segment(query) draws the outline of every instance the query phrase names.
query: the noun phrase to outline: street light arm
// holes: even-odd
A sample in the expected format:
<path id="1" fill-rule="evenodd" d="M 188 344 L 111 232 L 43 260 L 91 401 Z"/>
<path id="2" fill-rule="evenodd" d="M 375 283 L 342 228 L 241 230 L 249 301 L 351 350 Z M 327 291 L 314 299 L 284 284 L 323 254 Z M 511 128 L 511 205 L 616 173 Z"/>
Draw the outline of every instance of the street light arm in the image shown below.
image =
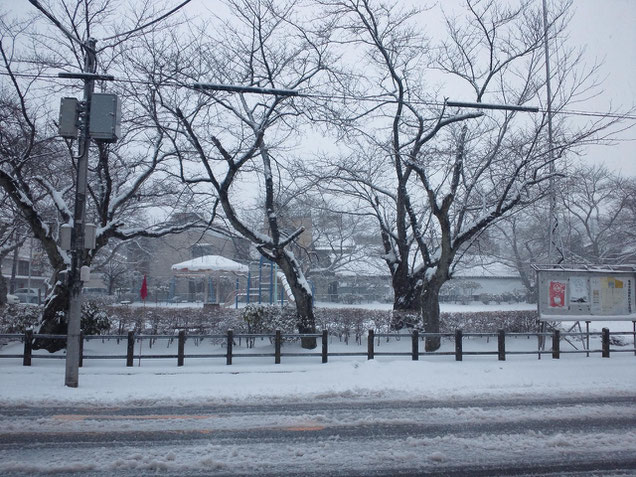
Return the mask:
<path id="1" fill-rule="evenodd" d="M 534 112 L 540 112 L 538 107 L 515 105 L 501 104 L 493 104 L 477 102 L 463 102 L 446 100 L 446 106 L 480 109 L 503 110 L 511 111 Z"/>
<path id="2" fill-rule="evenodd" d="M 279 96 L 297 96 L 299 95 L 298 91 L 286 89 L 266 88 L 247 86 L 224 85 L 203 83 L 195 83 L 189 86 L 194 89 L 205 90 L 222 91 L 244 93 L 248 93 L 267 94 Z"/>

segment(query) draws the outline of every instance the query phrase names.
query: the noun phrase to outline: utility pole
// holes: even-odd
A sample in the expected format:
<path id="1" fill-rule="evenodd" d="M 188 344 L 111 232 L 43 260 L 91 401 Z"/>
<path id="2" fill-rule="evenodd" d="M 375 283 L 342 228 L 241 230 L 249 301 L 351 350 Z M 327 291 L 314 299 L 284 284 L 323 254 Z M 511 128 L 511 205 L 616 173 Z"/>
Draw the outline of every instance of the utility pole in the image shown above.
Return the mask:
<path id="1" fill-rule="evenodd" d="M 548 254 L 548 262 L 552 264 L 555 260 L 555 253 L 558 249 L 557 243 L 558 235 L 558 220 L 556 208 L 556 195 L 554 175 L 555 171 L 553 144 L 553 124 L 552 102 L 551 79 L 549 47 L 548 40 L 549 31 L 547 7 L 547 0 L 542 0 L 543 11 L 544 33 L 545 66 L 546 74 L 547 109 L 548 123 L 548 149 L 549 171 L 550 175 L 549 182 L 549 218 L 548 225 L 549 229 L 548 234 L 549 245 Z"/>
<path id="2" fill-rule="evenodd" d="M 74 219 L 71 237 L 71 265 L 68 280 L 70 295 L 70 304 L 67 319 L 68 326 L 67 335 L 67 346 L 65 380 L 65 385 L 69 387 L 78 387 L 80 338 L 81 306 L 82 299 L 81 294 L 82 289 L 81 270 L 84 252 L 84 243 L 88 158 L 90 141 L 89 130 L 89 123 L 91 103 L 95 81 L 94 76 L 96 69 L 96 40 L 91 38 L 84 45 L 84 81 L 83 104 L 81 110 L 80 120 L 81 128 L 80 132 L 76 179 L 76 192 L 74 208 Z"/>

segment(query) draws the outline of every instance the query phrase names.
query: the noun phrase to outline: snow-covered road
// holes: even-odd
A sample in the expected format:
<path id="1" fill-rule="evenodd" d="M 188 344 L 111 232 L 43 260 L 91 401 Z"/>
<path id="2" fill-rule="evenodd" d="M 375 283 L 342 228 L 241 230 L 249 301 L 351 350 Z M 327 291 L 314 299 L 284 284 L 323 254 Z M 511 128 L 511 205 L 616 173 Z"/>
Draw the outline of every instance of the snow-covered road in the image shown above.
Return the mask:
<path id="1" fill-rule="evenodd" d="M 339 401 L 277 404 L 117 408 L 85 407 L 80 409 L 59 407 L 38 408 L 15 406 L 0 407 L 0 475 L 28 475 L 53 472 L 57 475 L 138 475 L 150 473 L 161 475 L 420 475 L 444 473 L 448 475 L 529 475 L 536 473 L 576 471 L 576 475 L 636 475 L 636 396 L 622 396 L 614 398 L 468 400 L 449 402 L 424 400 L 400 401 L 343 400 Z"/>

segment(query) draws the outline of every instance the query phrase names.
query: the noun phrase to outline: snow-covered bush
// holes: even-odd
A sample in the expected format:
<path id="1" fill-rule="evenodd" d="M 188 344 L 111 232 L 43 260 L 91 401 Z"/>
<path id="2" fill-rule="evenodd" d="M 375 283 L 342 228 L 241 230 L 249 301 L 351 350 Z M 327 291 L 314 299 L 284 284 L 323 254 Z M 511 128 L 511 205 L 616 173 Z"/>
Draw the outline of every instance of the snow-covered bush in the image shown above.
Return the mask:
<path id="1" fill-rule="evenodd" d="M 27 305 L 17 304 L 19 305 L 6 305 L 0 308 L 0 332 L 9 334 L 18 333 L 24 333 L 25 329 L 33 328 L 38 324 L 39 316 L 41 312 L 40 307 Z"/>
<path id="2" fill-rule="evenodd" d="M 91 301 L 82 304 L 81 329 L 85 335 L 95 335 L 108 334 L 111 330 L 111 323 L 107 311 L 98 303 Z"/>
<path id="3" fill-rule="evenodd" d="M 172 335 L 183 329 L 190 334 L 226 334 L 228 329 L 233 329 L 235 334 L 248 333 L 272 333 L 277 329 L 289 334 L 298 330 L 293 307 L 265 306 L 253 305 L 240 309 L 218 307 L 209 309 L 193 308 L 144 308 L 115 305 L 102 307 L 98 302 L 83 307 L 83 332 L 88 333 L 87 328 L 106 334 L 124 334 L 129 330 L 138 333 L 167 334 Z M 380 333 L 391 332 L 391 323 L 396 321 L 392 310 L 378 310 L 346 307 L 348 308 L 315 308 L 316 331 L 328 330 L 329 334 L 347 343 L 351 340 L 360 343 L 370 328 Z M 441 331 L 448 333 L 460 328 L 467 332 L 495 332 L 500 328 L 510 332 L 530 332 L 536 330 L 537 311 L 533 310 L 517 311 L 444 312 L 441 315 Z M 37 325 L 40 311 L 38 307 L 14 305 L 8 305 L 0 308 L 0 333 L 22 333 L 27 328 Z M 421 316 L 417 313 L 401 313 L 400 320 L 407 329 L 421 329 Z"/>
<path id="4" fill-rule="evenodd" d="M 467 312 L 441 313 L 440 327 L 442 332 L 454 332 L 455 329 L 461 329 L 466 332 L 495 332 L 499 329 L 503 329 L 509 332 L 531 332 L 537 330 L 537 320 L 538 316 L 536 310 L 517 310 L 515 311 L 491 311 Z"/>
<path id="5" fill-rule="evenodd" d="M 272 305 L 261 305 L 251 304 L 242 309 L 241 317 L 245 321 L 249 333 L 271 333 L 278 329 L 285 333 L 294 333 L 297 329 L 297 320 L 294 309 L 290 307 L 280 307 Z"/>

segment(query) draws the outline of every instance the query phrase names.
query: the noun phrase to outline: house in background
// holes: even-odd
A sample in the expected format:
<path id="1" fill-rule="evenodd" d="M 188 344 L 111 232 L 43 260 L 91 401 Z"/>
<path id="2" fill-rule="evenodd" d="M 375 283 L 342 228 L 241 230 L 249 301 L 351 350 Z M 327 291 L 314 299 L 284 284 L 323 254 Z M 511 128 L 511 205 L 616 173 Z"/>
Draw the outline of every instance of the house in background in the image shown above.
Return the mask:
<path id="1" fill-rule="evenodd" d="M 39 245 L 39 241 L 34 239 L 26 241 L 20 248 L 4 257 L 1 264 L 2 277 L 6 280 L 8 293 L 13 293 L 16 289 L 27 288 L 39 290 L 43 301 L 45 295 L 48 281 L 50 277 L 50 267 L 42 249 Z"/>
<path id="2" fill-rule="evenodd" d="M 467 256 L 457 266 L 451 280 L 444 285 L 440 292 L 440 300 L 465 303 L 473 301 L 481 301 L 485 303 L 493 301 L 502 302 L 517 302 L 525 300 L 527 293 L 517 270 L 503 263 L 481 256 Z"/>

